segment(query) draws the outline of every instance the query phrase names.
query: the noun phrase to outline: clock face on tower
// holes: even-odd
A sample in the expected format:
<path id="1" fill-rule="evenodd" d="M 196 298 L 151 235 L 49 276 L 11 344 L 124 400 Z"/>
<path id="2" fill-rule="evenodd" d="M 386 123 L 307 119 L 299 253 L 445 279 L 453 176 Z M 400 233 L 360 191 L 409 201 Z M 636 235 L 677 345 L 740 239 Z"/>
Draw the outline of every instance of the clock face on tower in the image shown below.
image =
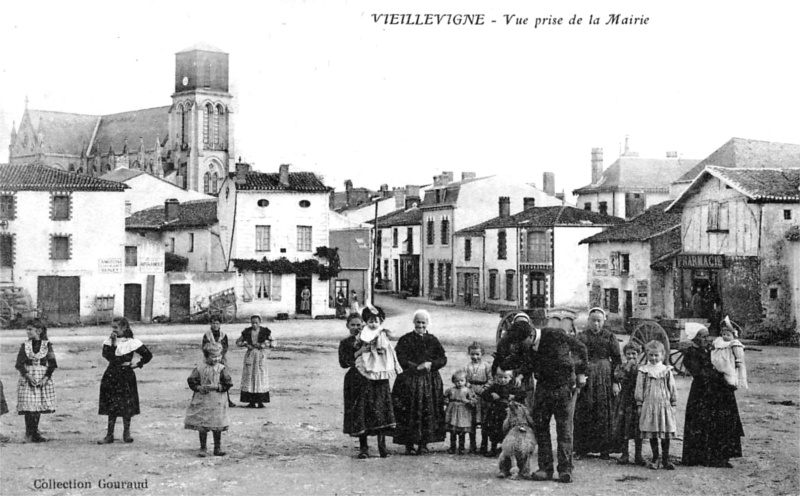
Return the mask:
<path id="1" fill-rule="evenodd" d="M 183 86 L 187 86 L 189 82 L 189 78 L 185 76 L 184 76 L 182 80 L 182 82 Z"/>

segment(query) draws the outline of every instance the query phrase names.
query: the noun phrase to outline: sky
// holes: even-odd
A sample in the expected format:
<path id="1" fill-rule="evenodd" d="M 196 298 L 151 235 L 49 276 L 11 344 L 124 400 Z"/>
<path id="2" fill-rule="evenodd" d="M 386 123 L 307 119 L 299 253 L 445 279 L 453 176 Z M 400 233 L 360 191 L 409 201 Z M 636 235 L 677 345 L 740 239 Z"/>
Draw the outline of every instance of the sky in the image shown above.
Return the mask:
<path id="1" fill-rule="evenodd" d="M 569 192 L 590 182 L 591 148 L 603 147 L 606 167 L 618 157 L 628 135 L 630 149 L 643 157 L 662 158 L 668 150 L 688 159 L 703 159 L 732 137 L 800 143 L 799 5 L 780 1 L 743 2 L 540 1 L 342 1 L 269 2 L 149 1 L 119 3 L 76 0 L 69 2 L 16 2 L 3 8 L 0 29 L 0 163 L 7 162 L 9 129 L 22 118 L 27 97 L 29 108 L 100 115 L 171 104 L 175 52 L 203 42 L 229 53 L 231 92 L 234 96 L 235 154 L 265 172 L 277 171 L 280 163 L 322 175 L 327 184 L 341 191 L 346 178 L 363 187 L 423 185 L 443 171 L 510 175 L 541 186 L 542 172 L 554 171 L 556 190 Z M 378 14 L 483 14 L 485 25 L 386 25 Z M 648 19 L 646 25 L 606 25 L 610 14 Z M 563 19 L 562 24 L 535 25 L 535 19 Z M 583 19 L 580 25 L 568 24 L 573 15 Z M 590 15 L 600 19 L 600 25 L 588 25 Z M 505 15 L 517 16 L 507 25 Z"/>

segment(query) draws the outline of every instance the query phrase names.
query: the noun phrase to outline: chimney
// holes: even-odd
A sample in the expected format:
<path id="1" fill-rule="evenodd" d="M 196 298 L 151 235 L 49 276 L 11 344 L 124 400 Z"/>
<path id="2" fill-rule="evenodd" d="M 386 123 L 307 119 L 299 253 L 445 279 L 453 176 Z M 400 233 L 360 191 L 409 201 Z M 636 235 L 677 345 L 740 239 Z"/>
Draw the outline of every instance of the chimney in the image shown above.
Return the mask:
<path id="1" fill-rule="evenodd" d="M 250 165 L 246 163 L 240 161 L 235 164 L 236 173 L 235 180 L 235 184 L 246 184 L 246 175 L 250 170 Z"/>
<path id="2" fill-rule="evenodd" d="M 290 164 L 281 164 L 279 170 L 279 181 L 282 186 L 287 187 L 289 186 L 289 170 Z"/>
<path id="3" fill-rule="evenodd" d="M 352 180 L 348 180 L 350 179 L 346 180 L 345 180 L 344 184 L 345 186 L 345 190 L 349 192 L 350 191 L 353 189 L 353 184 Z"/>
<path id="4" fill-rule="evenodd" d="M 178 219 L 179 215 L 179 200 L 173 198 L 165 200 L 165 222 L 169 222 Z"/>
<path id="5" fill-rule="evenodd" d="M 510 197 L 505 196 L 503 197 L 499 197 L 499 218 L 506 218 L 510 216 Z"/>
<path id="6" fill-rule="evenodd" d="M 405 188 L 399 187 L 395 187 L 397 188 L 393 188 L 393 195 L 395 199 L 395 209 L 405 209 Z"/>
<path id="7" fill-rule="evenodd" d="M 451 182 L 453 182 L 454 174 L 452 171 L 446 171 L 442 173 L 444 184 L 448 184 Z"/>
<path id="8" fill-rule="evenodd" d="M 603 171 L 603 148 L 592 148 L 591 153 L 591 184 L 597 184 L 602 177 Z"/>
<path id="9" fill-rule="evenodd" d="M 550 196 L 555 196 L 555 177 L 553 172 L 543 172 L 543 189 L 546 194 Z"/>
<path id="10" fill-rule="evenodd" d="M 418 186 L 407 185 L 405 188 L 405 209 L 407 210 L 411 208 L 415 205 L 419 205 L 420 201 L 420 187 Z"/>
<path id="11" fill-rule="evenodd" d="M 382 184 L 379 190 L 379 194 L 381 198 L 386 198 L 390 196 L 389 191 L 388 184 Z"/>
<path id="12" fill-rule="evenodd" d="M 462 176 L 461 180 L 463 181 L 476 178 L 476 173 L 474 172 L 462 172 Z"/>
<path id="13" fill-rule="evenodd" d="M 678 156 L 678 152 L 676 151 L 667 151 L 666 154 L 666 158 L 677 158 Z"/>
<path id="14" fill-rule="evenodd" d="M 528 210 L 535 207 L 535 198 L 531 197 L 524 197 L 523 200 L 523 210 Z"/>

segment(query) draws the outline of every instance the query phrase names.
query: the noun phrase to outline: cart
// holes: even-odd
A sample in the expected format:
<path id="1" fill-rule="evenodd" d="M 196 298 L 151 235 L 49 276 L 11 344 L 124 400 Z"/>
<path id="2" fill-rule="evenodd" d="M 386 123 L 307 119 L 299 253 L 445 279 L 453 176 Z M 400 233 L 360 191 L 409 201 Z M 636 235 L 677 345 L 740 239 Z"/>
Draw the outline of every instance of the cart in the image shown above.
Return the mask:
<path id="1" fill-rule="evenodd" d="M 26 291 L 16 287 L 11 287 L 0 290 L 0 328 L 14 328 L 25 325 L 25 322 L 29 319 L 36 319 L 47 320 L 47 315 L 44 309 L 38 308 L 32 305 L 30 298 Z"/>
<path id="2" fill-rule="evenodd" d="M 500 312 L 501 319 L 496 332 L 496 342 L 499 343 L 504 334 L 513 322 L 515 316 L 520 313 L 524 313 L 528 315 L 534 327 L 551 327 L 562 328 L 570 335 L 575 336 L 577 333 L 574 323 L 577 317 L 577 312 L 567 308 L 559 307 L 546 309 L 542 308 L 532 309 L 526 309 L 504 310 Z"/>
<path id="3" fill-rule="evenodd" d="M 228 288 L 228 289 L 212 294 L 207 298 L 209 302 L 208 307 L 200 307 L 199 311 L 194 313 L 189 316 L 189 320 L 195 322 L 205 320 L 212 316 L 220 316 L 222 323 L 232 323 L 236 318 L 236 297 L 234 288 Z"/>

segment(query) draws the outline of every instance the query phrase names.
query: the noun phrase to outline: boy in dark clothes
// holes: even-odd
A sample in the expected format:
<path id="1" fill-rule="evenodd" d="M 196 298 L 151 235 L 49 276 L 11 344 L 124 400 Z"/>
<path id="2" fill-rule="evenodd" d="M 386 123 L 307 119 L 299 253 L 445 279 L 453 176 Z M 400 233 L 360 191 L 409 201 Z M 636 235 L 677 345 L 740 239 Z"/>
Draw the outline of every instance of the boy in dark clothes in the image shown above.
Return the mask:
<path id="1" fill-rule="evenodd" d="M 508 404 L 511 400 L 524 401 L 524 391 L 518 387 L 513 382 L 513 371 L 498 368 L 493 384 L 484 390 L 482 397 L 488 404 L 488 409 L 484 422 L 484 427 L 487 431 L 491 444 L 491 450 L 484 455 L 487 457 L 496 457 L 501 453 L 498 445 L 502 443 L 504 436 L 503 427 L 503 423 L 506 417 Z"/>

